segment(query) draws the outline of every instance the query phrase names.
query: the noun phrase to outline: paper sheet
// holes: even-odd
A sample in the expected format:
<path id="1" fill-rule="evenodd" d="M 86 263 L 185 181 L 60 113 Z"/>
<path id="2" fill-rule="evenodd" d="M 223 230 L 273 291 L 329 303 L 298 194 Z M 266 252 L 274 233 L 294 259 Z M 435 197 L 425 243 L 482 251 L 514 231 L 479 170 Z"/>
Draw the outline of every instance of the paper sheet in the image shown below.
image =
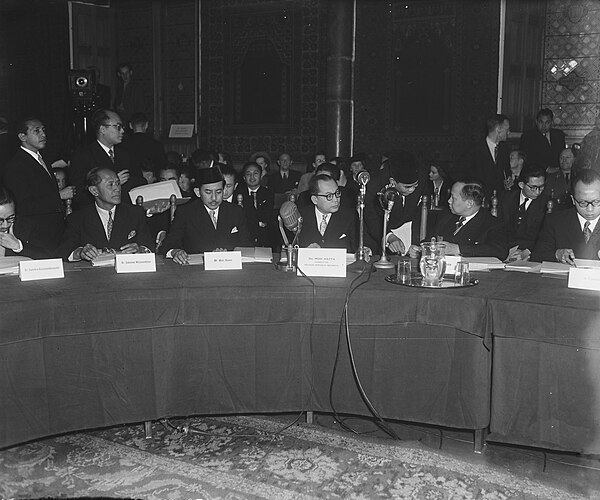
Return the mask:
<path id="1" fill-rule="evenodd" d="M 405 252 L 401 255 L 405 255 L 408 251 L 412 241 L 412 221 L 410 221 L 397 228 L 390 231 L 401 240 L 404 246 Z"/>

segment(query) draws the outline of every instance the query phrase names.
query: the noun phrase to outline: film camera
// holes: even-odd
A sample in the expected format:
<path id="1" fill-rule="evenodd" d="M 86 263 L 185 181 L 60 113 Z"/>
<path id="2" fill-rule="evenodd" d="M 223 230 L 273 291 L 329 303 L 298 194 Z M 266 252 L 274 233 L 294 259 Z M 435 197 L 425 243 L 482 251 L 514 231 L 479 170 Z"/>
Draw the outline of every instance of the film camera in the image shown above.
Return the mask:
<path id="1" fill-rule="evenodd" d="M 90 70 L 69 70 L 69 90 L 74 97 L 92 97 L 96 90 L 96 76 L 94 71 Z"/>

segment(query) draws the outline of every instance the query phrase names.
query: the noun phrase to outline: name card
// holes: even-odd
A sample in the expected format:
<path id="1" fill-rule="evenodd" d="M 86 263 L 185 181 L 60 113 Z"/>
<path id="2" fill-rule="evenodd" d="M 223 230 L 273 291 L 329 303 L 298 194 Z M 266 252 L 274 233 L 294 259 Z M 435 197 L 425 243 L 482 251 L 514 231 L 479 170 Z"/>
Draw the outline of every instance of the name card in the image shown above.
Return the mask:
<path id="1" fill-rule="evenodd" d="M 43 259 L 39 260 L 29 260 L 19 262 L 19 276 L 21 281 L 27 281 L 60 278 L 64 278 L 64 269 L 62 259 Z"/>
<path id="2" fill-rule="evenodd" d="M 297 275 L 301 276 L 303 271 L 306 276 L 325 277 L 346 277 L 346 249 L 307 248 L 298 248 Z"/>
<path id="3" fill-rule="evenodd" d="M 156 272 L 156 261 L 154 253 L 137 253 L 135 254 L 116 254 L 115 259 L 115 268 L 117 273 L 127 273 L 150 272 Z"/>
<path id="4" fill-rule="evenodd" d="M 242 262 L 241 251 L 232 251 L 230 252 L 204 252 L 204 258 L 205 270 L 242 270 Z"/>
<path id="5" fill-rule="evenodd" d="M 449 274 L 453 275 L 455 272 L 455 270 L 457 263 L 461 261 L 461 256 L 445 256 L 446 264 L 445 274 Z"/>
<path id="6" fill-rule="evenodd" d="M 600 268 L 577 268 L 569 267 L 568 286 L 569 288 L 573 288 L 589 290 L 596 290 L 600 291 Z"/>

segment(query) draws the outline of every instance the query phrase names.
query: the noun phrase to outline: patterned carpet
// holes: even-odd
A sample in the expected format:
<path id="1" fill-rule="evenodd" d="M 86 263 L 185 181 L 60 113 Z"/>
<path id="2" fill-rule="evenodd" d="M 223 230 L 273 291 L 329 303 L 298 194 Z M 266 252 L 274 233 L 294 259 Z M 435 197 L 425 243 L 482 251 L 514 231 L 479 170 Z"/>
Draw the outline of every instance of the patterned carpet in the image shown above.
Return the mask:
<path id="1" fill-rule="evenodd" d="M 396 498 L 401 499 L 561 499 L 581 498 L 528 479 L 511 475 L 499 468 L 463 462 L 444 453 L 430 450 L 419 444 L 372 438 L 363 438 L 314 425 L 300 424 L 285 429 L 282 421 L 272 418 L 242 417 L 209 417 L 190 419 L 188 434 L 155 423 L 153 439 L 145 439 L 142 425 L 117 427 L 106 430 L 65 435 L 16 447 L 0 452 L 0 498 L 53 498 L 104 497 L 156 499 L 307 499 L 311 498 L 348 499 Z"/>

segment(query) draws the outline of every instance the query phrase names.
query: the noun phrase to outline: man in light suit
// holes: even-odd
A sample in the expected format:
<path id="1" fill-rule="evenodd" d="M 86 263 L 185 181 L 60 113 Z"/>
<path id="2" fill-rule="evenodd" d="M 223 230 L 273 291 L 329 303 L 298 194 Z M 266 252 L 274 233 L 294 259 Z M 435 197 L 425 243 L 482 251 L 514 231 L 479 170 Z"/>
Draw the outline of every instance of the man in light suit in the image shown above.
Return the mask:
<path id="1" fill-rule="evenodd" d="M 572 197 L 575 207 L 548 215 L 545 221 L 537 243 L 534 249 L 531 259 L 535 261 L 554 261 L 574 265 L 574 258 L 599 260 L 600 246 L 600 226 L 597 222 L 600 218 L 600 174 L 594 170 L 584 169 L 578 173 L 574 185 Z"/>
<path id="2" fill-rule="evenodd" d="M 129 154 L 121 145 L 124 133 L 124 126 L 118 114 L 110 110 L 102 109 L 95 112 L 91 119 L 91 126 L 94 130 L 96 139 L 90 143 L 74 151 L 69 168 L 69 177 L 76 190 L 74 201 L 74 208 L 79 208 L 93 203 L 93 198 L 85 186 L 86 175 L 92 168 L 101 166 L 113 170 L 118 176 L 124 196 L 124 203 L 132 203 L 127 193 L 133 188 L 147 184 L 140 165 L 132 166 Z"/>
<path id="3" fill-rule="evenodd" d="M 193 200 L 177 209 L 173 223 L 161 247 L 161 252 L 165 252 L 167 258 L 173 258 L 174 262 L 182 265 L 189 262 L 188 254 L 215 251 L 232 250 L 236 247 L 251 246 L 247 228 L 245 215 L 241 207 L 228 203 L 223 203 L 223 196 L 224 180 L 218 168 L 202 169 L 197 172 L 195 192 L 198 198 Z"/>
<path id="4" fill-rule="evenodd" d="M 144 208 L 121 202 L 122 192 L 118 175 L 109 168 L 97 167 L 88 172 L 86 182 L 89 191 L 95 201 L 93 205 L 89 205 L 80 210 L 73 212 L 67 219 L 67 226 L 61 244 L 57 250 L 56 255 L 68 261 L 76 261 L 83 260 L 92 261 L 101 254 L 104 247 L 120 253 L 137 253 L 150 252 L 154 250 L 154 243 L 148 229 Z"/>
<path id="5" fill-rule="evenodd" d="M 19 210 L 19 218 L 23 221 L 29 221 L 40 243 L 50 251 L 54 250 L 60 241 L 64 228 L 64 213 L 63 200 L 71 199 L 76 191 L 73 187 L 69 186 L 59 190 L 53 174 L 46 164 L 41 154 L 46 145 L 46 138 L 45 127 L 39 119 L 29 116 L 18 123 L 18 137 L 21 142 L 21 146 L 4 168 L 3 177 L 3 183 L 12 195 Z"/>
<path id="6" fill-rule="evenodd" d="M 303 220 L 298 242 L 301 247 L 318 248 L 345 248 L 348 253 L 355 253 L 358 244 L 357 237 L 358 219 L 356 210 L 349 208 L 342 208 L 340 200 L 341 193 L 336 181 L 331 177 L 325 174 L 317 174 L 311 178 L 309 183 L 312 205 L 303 207 L 300 211 Z"/>
<path id="7" fill-rule="evenodd" d="M 553 113 L 549 108 L 544 108 L 537 113 L 536 120 L 536 127 L 522 134 L 520 141 L 519 149 L 527 155 L 528 164 L 532 164 L 547 169 L 557 168 L 559 165 L 559 156 L 561 151 L 565 149 L 565 134 L 560 130 L 552 128 L 553 122 Z"/>

